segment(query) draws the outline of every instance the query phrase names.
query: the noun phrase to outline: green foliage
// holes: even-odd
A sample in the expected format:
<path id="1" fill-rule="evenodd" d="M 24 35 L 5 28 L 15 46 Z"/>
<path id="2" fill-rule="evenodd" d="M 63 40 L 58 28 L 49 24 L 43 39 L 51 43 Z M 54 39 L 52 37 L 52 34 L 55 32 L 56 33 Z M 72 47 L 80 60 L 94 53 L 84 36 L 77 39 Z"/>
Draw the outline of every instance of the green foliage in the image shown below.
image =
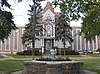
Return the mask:
<path id="1" fill-rule="evenodd" d="M 0 11 L 0 40 L 2 40 L 3 41 L 5 37 L 7 39 L 11 32 L 11 30 L 13 30 L 17 29 L 16 24 L 15 26 L 13 19 L 12 21 L 13 17 L 13 16 L 11 12 L 6 11 L 3 7 L 5 6 L 9 8 L 10 8 L 11 5 L 5 0 L 1 0 L 1 1 L 0 5 L 1 3 Z"/>
<path id="2" fill-rule="evenodd" d="M 65 49 L 66 42 L 68 41 L 70 43 L 73 41 L 71 33 L 72 27 L 71 29 L 69 22 L 70 24 L 70 20 L 66 14 L 66 12 L 62 13 L 60 17 L 57 19 L 55 27 L 55 34 L 56 32 L 55 36 L 55 40 L 59 41 L 60 39 L 63 43 Z M 64 54 L 65 56 L 65 52 L 64 50 Z"/>
<path id="3" fill-rule="evenodd" d="M 52 3 L 56 6 L 58 6 L 59 5 L 61 12 L 66 12 L 66 15 L 68 15 L 68 17 L 71 21 L 74 20 L 79 20 L 77 19 L 82 18 L 83 22 L 82 25 L 82 29 L 81 33 L 84 33 L 86 40 L 90 40 L 90 42 L 93 40 L 96 35 L 100 36 L 100 0 L 56 0 Z"/>
<path id="4" fill-rule="evenodd" d="M 73 41 L 71 33 L 72 27 L 70 27 L 69 21 L 70 23 L 69 19 L 68 19 L 66 14 L 64 13 L 62 13 L 60 17 L 57 19 L 56 24 L 56 35 L 55 39 L 58 40 L 62 40 L 62 42 L 67 41 L 70 43 Z M 64 44 L 65 44 L 65 43 L 64 42 Z"/>
<path id="5" fill-rule="evenodd" d="M 4 72 L 4 74 L 11 74 L 11 72 L 18 71 L 18 70 L 22 70 L 23 69 L 23 65 L 22 61 L 14 60 L 2 60 L 4 61 L 0 61 L 0 71 Z"/>
<path id="6" fill-rule="evenodd" d="M 65 58 L 58 57 L 57 59 L 53 60 L 50 58 L 42 58 L 44 57 L 37 59 L 35 60 L 42 61 L 73 61 L 67 57 Z"/>
<path id="7" fill-rule="evenodd" d="M 34 5 L 31 6 L 30 4 L 31 10 L 28 10 L 29 12 L 28 16 L 29 15 L 30 15 L 29 22 L 29 24 L 26 24 L 24 33 L 22 39 L 22 43 L 26 45 L 27 45 L 32 42 L 33 36 L 33 29 L 34 27 L 34 32 L 35 34 L 34 35 L 38 34 L 36 33 L 42 33 L 43 27 L 41 26 L 35 25 L 39 23 L 38 22 L 38 20 L 42 17 L 39 15 L 42 10 L 41 5 L 40 3 L 36 3 L 35 6 L 35 10 L 34 12 L 34 7 L 33 9 Z M 37 39 L 35 35 L 34 37 L 35 40 L 38 39 L 38 37 Z M 35 24 L 33 27 L 33 20 L 34 20 L 34 24 Z M 36 18 L 33 19 L 34 16 Z"/>
<path id="8" fill-rule="evenodd" d="M 52 3 L 56 6 L 55 7 L 59 6 L 62 13 L 63 11 L 63 13 L 66 12 L 67 18 L 71 19 L 70 20 L 70 21 L 74 20 L 78 20 L 81 16 L 82 17 L 81 13 L 85 13 L 84 12 L 83 8 L 84 10 L 84 5 L 83 0 L 56 0 Z"/>
<path id="9" fill-rule="evenodd" d="M 32 50 L 24 50 L 23 53 L 25 55 L 32 55 Z"/>
<path id="10" fill-rule="evenodd" d="M 6 1 L 8 0 L 1 0 L 0 2 L 1 6 L 0 9 L 1 11 L 1 7 L 5 6 L 9 8 L 12 6 Z"/>
<path id="11" fill-rule="evenodd" d="M 83 61 L 84 65 L 84 69 L 87 70 L 93 71 L 98 73 L 99 74 L 100 74 L 100 59 L 94 59 L 92 60 L 85 60 Z"/>
<path id="12" fill-rule="evenodd" d="M 79 55 L 79 52 L 77 52 L 73 50 L 66 50 L 66 55 Z"/>
<path id="13" fill-rule="evenodd" d="M 1 54 L 0 57 L 1 58 L 2 58 Z"/>
<path id="14" fill-rule="evenodd" d="M 22 52 L 17 52 L 17 55 L 32 55 L 32 50 L 25 50 Z M 38 56 L 43 54 L 38 50 L 36 48 L 34 51 L 35 54 L 33 55 L 38 55 Z"/>
<path id="15" fill-rule="evenodd" d="M 89 40 L 90 40 L 90 42 L 94 39 L 95 39 L 96 34 L 98 36 L 100 36 L 100 7 L 100 2 L 96 2 L 99 3 L 99 4 L 95 5 L 90 5 L 89 7 L 89 11 L 87 11 L 87 13 L 85 17 L 83 18 L 82 29 L 81 27 L 82 31 L 80 32 L 84 33 L 86 39 Z"/>
<path id="16" fill-rule="evenodd" d="M 77 52 L 71 49 L 70 50 L 68 49 L 65 50 L 65 56 L 66 55 L 79 55 L 79 52 Z M 64 50 L 62 48 L 61 51 L 61 55 L 64 55 L 64 51 L 63 53 Z M 60 52 L 59 48 L 57 51 L 57 55 L 60 55 L 59 50 Z"/>

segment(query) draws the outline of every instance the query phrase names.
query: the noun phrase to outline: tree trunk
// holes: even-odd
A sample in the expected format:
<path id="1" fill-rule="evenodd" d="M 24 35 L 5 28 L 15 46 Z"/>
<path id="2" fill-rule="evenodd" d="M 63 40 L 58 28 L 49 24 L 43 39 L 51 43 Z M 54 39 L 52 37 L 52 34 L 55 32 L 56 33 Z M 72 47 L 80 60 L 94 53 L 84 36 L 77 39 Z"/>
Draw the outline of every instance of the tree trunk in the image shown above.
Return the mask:
<path id="1" fill-rule="evenodd" d="M 64 57 L 66 55 L 65 44 L 66 46 L 65 41 L 65 39 L 63 44 L 64 46 Z"/>
<path id="2" fill-rule="evenodd" d="M 32 34 L 33 32 L 32 39 L 32 60 L 34 60 L 35 52 L 34 53 L 35 47 L 35 0 L 33 0 L 34 5 L 33 6 L 33 19 L 32 30 L 33 28 Z"/>

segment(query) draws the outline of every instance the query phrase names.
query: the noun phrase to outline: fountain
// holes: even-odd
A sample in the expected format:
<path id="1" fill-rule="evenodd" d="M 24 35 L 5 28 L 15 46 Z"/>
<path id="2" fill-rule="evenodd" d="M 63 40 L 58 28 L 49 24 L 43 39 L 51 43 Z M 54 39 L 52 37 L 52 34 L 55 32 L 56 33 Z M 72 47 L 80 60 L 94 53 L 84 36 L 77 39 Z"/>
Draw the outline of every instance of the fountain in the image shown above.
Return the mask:
<path id="1" fill-rule="evenodd" d="M 35 60 L 31 61 L 25 61 L 24 64 L 23 73 L 21 74 L 84 74 L 83 69 L 83 63 L 79 61 L 56 61 L 57 57 L 56 59 L 56 51 L 55 50 L 51 50 L 51 61 L 39 61 Z"/>

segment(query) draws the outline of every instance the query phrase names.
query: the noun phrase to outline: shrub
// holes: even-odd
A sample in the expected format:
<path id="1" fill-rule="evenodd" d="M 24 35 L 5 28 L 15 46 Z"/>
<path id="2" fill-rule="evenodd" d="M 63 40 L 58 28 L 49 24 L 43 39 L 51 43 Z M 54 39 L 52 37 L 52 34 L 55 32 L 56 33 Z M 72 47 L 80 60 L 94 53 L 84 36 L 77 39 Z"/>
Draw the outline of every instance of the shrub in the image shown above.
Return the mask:
<path id="1" fill-rule="evenodd" d="M 17 55 L 32 55 L 32 50 L 25 50 L 22 52 L 17 52 Z M 40 53 L 39 50 L 34 50 L 34 54 L 37 55 L 42 55 L 41 51 Z"/>
<path id="2" fill-rule="evenodd" d="M 25 50 L 23 51 L 24 55 L 32 55 L 32 50 Z"/>
<path id="3" fill-rule="evenodd" d="M 73 50 L 66 50 L 66 55 L 79 55 L 79 52 L 77 52 Z"/>
<path id="4" fill-rule="evenodd" d="M 42 55 L 42 53 L 38 50 L 33 51 L 35 52 L 35 55 Z"/>
<path id="5" fill-rule="evenodd" d="M 35 60 L 40 61 L 73 61 L 67 57 L 65 58 L 57 58 L 54 60 L 53 60 L 50 58 L 43 58 L 43 57 Z"/>
<path id="6" fill-rule="evenodd" d="M 79 52 L 77 52 L 71 49 L 66 49 L 65 53 L 66 51 L 66 55 L 79 55 Z M 64 55 L 64 49 L 61 49 L 61 55 Z M 57 55 L 60 55 L 60 52 L 59 54 L 60 50 L 58 48 L 57 53 Z"/>
<path id="7" fill-rule="evenodd" d="M 21 52 L 17 52 L 17 55 L 23 55 L 25 53 Z"/>
<path id="8" fill-rule="evenodd" d="M 1 54 L 0 57 L 1 58 L 2 58 Z"/>

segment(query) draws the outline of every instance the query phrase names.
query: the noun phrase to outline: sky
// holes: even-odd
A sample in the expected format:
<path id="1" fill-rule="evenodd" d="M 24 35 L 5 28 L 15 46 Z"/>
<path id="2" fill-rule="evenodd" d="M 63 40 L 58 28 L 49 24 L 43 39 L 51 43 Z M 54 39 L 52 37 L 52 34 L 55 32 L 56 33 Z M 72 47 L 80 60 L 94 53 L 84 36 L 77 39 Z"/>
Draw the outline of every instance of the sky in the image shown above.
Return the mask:
<path id="1" fill-rule="evenodd" d="M 28 13 L 29 8 L 30 10 L 29 4 L 33 5 L 32 4 L 32 2 L 28 0 L 29 1 L 25 0 L 23 2 L 19 3 L 17 3 L 12 0 L 8 0 L 8 2 L 13 6 L 11 8 L 15 10 L 10 10 L 14 16 L 14 20 L 13 18 L 15 24 L 18 26 L 26 26 L 24 25 L 28 23 L 28 17 L 30 16 L 27 15 Z M 81 22 L 83 22 L 81 20 L 77 22 L 73 21 L 70 23 L 72 27 L 73 26 L 81 26 Z M 42 4 L 43 9 L 44 8 L 46 4 L 47 1 L 43 1 Z M 60 10 L 61 9 L 57 8 L 53 11 L 59 12 Z M 51 2 L 54 0 L 47 0 Z"/>

